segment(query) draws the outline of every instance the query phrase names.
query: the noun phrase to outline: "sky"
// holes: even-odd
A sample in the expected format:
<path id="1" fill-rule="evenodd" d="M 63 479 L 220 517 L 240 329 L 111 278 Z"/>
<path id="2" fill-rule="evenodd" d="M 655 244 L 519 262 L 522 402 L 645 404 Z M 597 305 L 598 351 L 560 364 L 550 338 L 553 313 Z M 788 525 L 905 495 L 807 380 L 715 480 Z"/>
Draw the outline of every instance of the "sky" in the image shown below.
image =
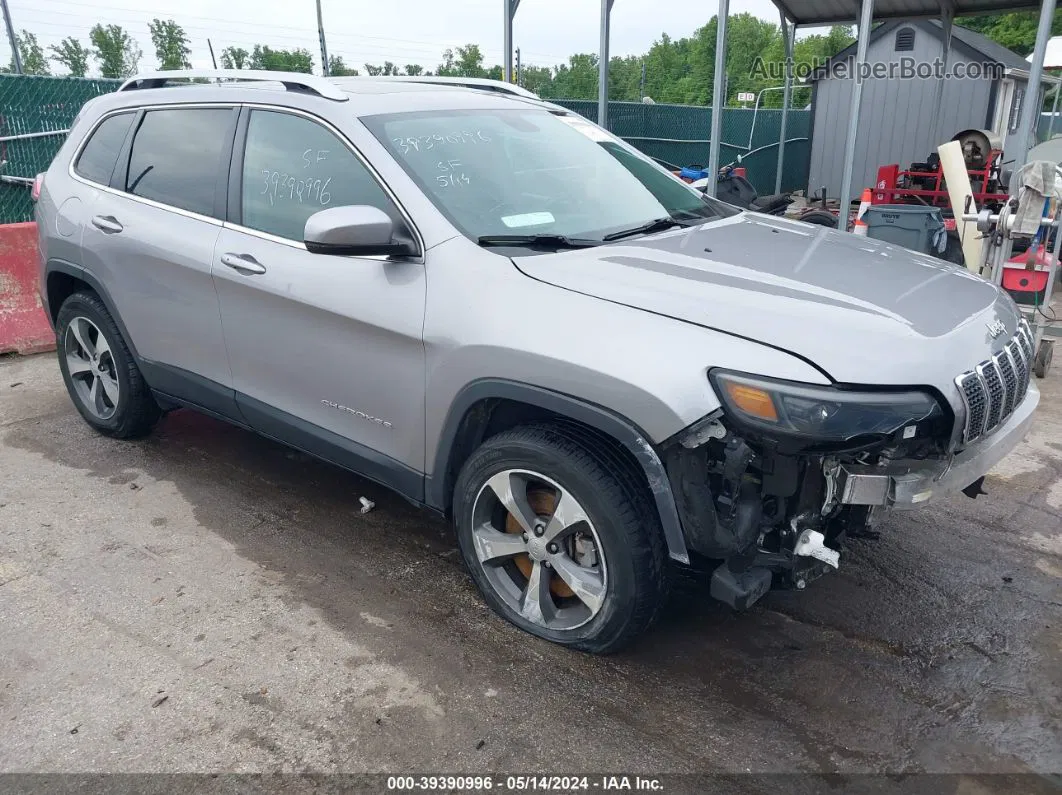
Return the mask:
<path id="1" fill-rule="evenodd" d="M 156 61 L 146 24 L 154 18 L 173 19 L 183 26 L 191 41 L 193 67 L 211 67 L 207 39 L 211 38 L 216 54 L 227 46 L 240 46 L 250 51 L 257 42 L 279 48 L 305 47 L 314 54 L 315 70 L 320 66 L 315 0 L 183 0 L 179 3 L 147 0 L 8 0 L 14 27 L 34 32 L 45 49 L 72 34 L 89 47 L 88 31 L 97 23 L 122 25 L 137 40 L 143 52 L 141 71 L 155 67 Z M 363 63 L 418 63 L 432 71 L 439 64 L 443 50 L 467 43 L 479 43 L 488 65 L 502 62 L 502 27 L 504 0 L 383 0 L 321 0 L 329 55 L 342 55 L 347 65 L 363 69 Z M 525 64 L 550 65 L 567 61 L 568 54 L 597 51 L 600 4 L 597 0 L 522 0 L 514 22 L 514 42 Z M 716 13 L 718 5 L 710 0 L 616 0 L 611 17 L 611 55 L 642 54 L 663 32 L 674 38 L 688 36 Z M 730 0 L 730 14 L 747 12 L 776 23 L 779 15 L 771 0 Z M 11 58 L 6 37 L 1 37 L 0 58 L 5 65 Z"/>

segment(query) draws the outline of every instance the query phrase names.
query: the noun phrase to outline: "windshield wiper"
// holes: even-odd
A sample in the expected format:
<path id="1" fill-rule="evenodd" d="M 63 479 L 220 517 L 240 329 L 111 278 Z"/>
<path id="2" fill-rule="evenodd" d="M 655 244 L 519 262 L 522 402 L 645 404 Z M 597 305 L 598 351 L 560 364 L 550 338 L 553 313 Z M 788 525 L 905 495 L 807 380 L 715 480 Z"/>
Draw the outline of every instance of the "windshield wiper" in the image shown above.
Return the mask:
<path id="1" fill-rule="evenodd" d="M 553 248 L 579 248 L 599 245 L 602 241 L 584 238 L 575 238 L 557 234 L 530 234 L 528 235 L 490 235 L 480 236 L 477 241 L 480 246 L 539 246 Z"/>
<path id="2" fill-rule="evenodd" d="M 601 240 L 606 241 L 618 240 L 622 238 L 639 234 L 649 234 L 662 231 L 683 225 L 673 218 L 669 216 L 663 218 L 659 218 L 648 222 L 639 226 L 616 232 L 605 235 Z"/>

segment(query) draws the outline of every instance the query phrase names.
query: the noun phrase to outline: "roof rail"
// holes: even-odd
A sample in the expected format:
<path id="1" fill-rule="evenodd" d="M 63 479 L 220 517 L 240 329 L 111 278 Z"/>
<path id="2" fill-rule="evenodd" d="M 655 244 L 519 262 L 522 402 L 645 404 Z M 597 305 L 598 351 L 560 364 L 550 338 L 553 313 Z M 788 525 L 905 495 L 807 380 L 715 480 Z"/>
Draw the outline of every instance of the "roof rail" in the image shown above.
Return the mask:
<path id="1" fill-rule="evenodd" d="M 139 74 L 125 81 L 117 90 L 122 91 L 164 87 L 169 81 L 178 80 L 211 79 L 238 81 L 280 82 L 287 90 L 315 94 L 323 98 L 336 101 L 347 101 L 350 97 L 329 80 L 316 76 L 302 73 L 256 70 L 219 69 L 189 69 L 185 70 L 171 70 Z"/>
<path id="2" fill-rule="evenodd" d="M 406 82 L 445 85 L 490 91 L 524 97 L 531 99 L 541 99 L 538 95 L 516 84 L 489 78 L 455 77 L 432 75 L 393 75 L 382 78 Z"/>

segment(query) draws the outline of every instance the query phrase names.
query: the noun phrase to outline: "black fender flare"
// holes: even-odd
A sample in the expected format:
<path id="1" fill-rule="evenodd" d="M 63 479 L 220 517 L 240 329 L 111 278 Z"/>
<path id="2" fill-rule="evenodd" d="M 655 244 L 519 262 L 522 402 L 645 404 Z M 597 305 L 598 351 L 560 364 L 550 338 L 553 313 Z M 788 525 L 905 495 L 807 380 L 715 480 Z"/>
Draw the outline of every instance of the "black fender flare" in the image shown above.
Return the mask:
<path id="1" fill-rule="evenodd" d="M 449 500 L 447 472 L 452 451 L 463 419 L 470 408 L 484 399 L 510 400 L 538 407 L 594 428 L 623 445 L 634 457 L 640 466 L 652 493 L 661 523 L 670 559 L 689 565 L 690 559 L 674 495 L 663 462 L 645 434 L 634 423 L 607 409 L 566 394 L 520 382 L 502 379 L 487 378 L 474 381 L 462 388 L 452 403 L 443 424 L 436 449 L 433 476 L 426 479 L 426 501 L 433 509 L 444 510 Z"/>

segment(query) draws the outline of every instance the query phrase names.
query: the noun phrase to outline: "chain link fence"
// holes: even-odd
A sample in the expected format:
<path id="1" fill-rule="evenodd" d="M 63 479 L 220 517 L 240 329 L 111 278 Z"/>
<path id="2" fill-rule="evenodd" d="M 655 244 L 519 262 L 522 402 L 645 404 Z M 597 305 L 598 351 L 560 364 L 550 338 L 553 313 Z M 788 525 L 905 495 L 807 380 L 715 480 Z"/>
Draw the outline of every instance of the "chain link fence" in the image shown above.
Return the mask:
<path id="1" fill-rule="evenodd" d="M 28 190 L 34 176 L 46 169 L 64 141 L 65 134 L 83 104 L 95 96 L 115 90 L 121 81 L 0 74 L 0 224 L 31 220 L 33 211 Z M 703 107 L 622 102 L 609 103 L 609 129 L 652 157 L 678 166 L 707 165 L 712 110 Z M 725 109 L 723 120 L 721 164 L 739 163 L 748 169 L 748 178 L 762 195 L 774 192 L 781 110 Z M 806 187 L 809 157 L 810 111 L 791 110 L 788 117 L 782 190 L 794 190 Z M 552 100 L 594 121 L 597 117 L 597 102 L 581 100 Z"/>
<path id="2" fill-rule="evenodd" d="M 115 90 L 121 81 L 0 74 L 0 224 L 32 220 L 32 208 L 29 187 L 34 176 L 46 169 L 65 139 L 65 134 L 83 104 L 91 98 Z"/>

